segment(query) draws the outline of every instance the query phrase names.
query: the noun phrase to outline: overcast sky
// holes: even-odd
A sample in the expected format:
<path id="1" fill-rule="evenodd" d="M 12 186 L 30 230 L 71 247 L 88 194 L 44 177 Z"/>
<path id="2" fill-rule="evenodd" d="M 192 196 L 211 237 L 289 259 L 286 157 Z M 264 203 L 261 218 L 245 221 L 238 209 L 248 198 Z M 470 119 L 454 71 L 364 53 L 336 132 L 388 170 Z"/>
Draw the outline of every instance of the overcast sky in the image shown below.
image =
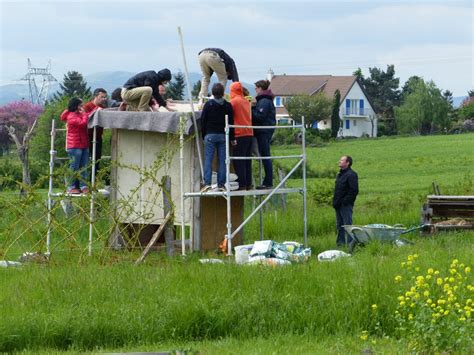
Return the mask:
<path id="1" fill-rule="evenodd" d="M 181 25 L 189 71 L 198 72 L 197 52 L 206 47 L 220 47 L 234 58 L 242 81 L 252 82 L 265 77 L 269 67 L 277 74 L 317 74 L 350 75 L 360 66 L 367 77 L 369 66 L 385 69 L 387 64 L 394 64 L 401 85 L 412 75 L 422 76 L 426 80 L 433 80 L 439 88 L 451 90 L 455 96 L 464 96 L 473 86 L 473 4 L 472 0 L 458 1 L 374 1 L 350 0 L 306 1 L 277 0 L 241 1 L 178 1 L 91 1 L 1 0 L 1 53 L 0 84 L 6 84 L 22 77 L 27 72 L 27 57 L 37 67 L 45 67 L 48 59 L 52 59 L 52 73 L 59 81 L 68 70 L 76 70 L 86 75 L 104 71 L 125 71 L 136 72 L 167 67 L 173 71 L 185 69 L 177 27 Z"/>

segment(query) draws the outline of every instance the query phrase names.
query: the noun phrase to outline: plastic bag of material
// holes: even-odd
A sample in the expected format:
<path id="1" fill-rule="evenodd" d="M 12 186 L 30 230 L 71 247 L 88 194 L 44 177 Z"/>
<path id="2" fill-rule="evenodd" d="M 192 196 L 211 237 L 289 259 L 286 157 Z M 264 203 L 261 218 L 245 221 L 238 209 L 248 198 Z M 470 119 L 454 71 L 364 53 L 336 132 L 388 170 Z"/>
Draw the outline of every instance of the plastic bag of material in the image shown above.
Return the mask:
<path id="1" fill-rule="evenodd" d="M 338 250 L 328 250 L 318 254 L 317 259 L 318 257 L 318 261 L 333 261 L 339 258 L 346 257 L 350 257 L 351 255 L 342 251 Z"/>
<path id="2" fill-rule="evenodd" d="M 21 267 L 22 265 L 22 263 L 14 261 L 2 260 L 0 260 L 0 267 L 6 267 L 4 268 L 11 267 Z"/>
<path id="3" fill-rule="evenodd" d="M 242 245 L 234 247 L 235 255 L 235 260 L 236 264 L 243 264 L 249 261 L 249 254 L 253 247 L 253 244 L 248 244 L 246 245 Z"/>
<path id="4" fill-rule="evenodd" d="M 265 240 L 263 241 L 255 241 L 252 248 L 251 252 L 249 254 L 251 257 L 260 255 L 261 256 L 270 257 L 272 252 L 272 247 L 274 242 L 270 240 Z"/>

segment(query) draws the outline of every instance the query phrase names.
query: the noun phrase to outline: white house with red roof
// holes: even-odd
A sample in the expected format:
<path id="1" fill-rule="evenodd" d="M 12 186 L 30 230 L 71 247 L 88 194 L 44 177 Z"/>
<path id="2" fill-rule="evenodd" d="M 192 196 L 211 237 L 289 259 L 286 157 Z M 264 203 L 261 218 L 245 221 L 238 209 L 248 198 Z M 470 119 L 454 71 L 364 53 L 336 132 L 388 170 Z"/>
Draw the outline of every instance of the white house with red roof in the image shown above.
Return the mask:
<path id="1" fill-rule="evenodd" d="M 278 124 L 293 123 L 284 105 L 289 98 L 298 95 L 313 95 L 322 92 L 329 98 L 333 100 L 335 91 L 339 90 L 341 97 L 339 112 L 341 124 L 338 136 L 343 137 L 351 136 L 356 137 L 368 136 L 373 137 L 377 137 L 377 118 L 369 99 L 355 76 L 310 75 L 274 75 L 270 68 L 267 79 L 271 82 L 270 88 L 275 96 L 274 103 L 276 108 L 277 120 Z M 331 121 L 329 117 L 328 120 L 318 122 L 318 129 L 331 129 Z"/>

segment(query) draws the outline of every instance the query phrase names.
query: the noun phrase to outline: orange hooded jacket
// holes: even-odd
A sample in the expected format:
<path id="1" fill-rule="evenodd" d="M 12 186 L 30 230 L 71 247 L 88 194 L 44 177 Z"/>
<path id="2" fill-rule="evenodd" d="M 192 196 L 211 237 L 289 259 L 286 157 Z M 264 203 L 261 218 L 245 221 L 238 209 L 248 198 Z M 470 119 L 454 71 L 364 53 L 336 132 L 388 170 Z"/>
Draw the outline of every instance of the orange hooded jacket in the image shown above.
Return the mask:
<path id="1" fill-rule="evenodd" d="M 244 98 L 243 93 L 242 86 L 240 82 L 233 82 L 230 87 L 230 101 L 233 108 L 234 114 L 234 125 L 243 125 L 250 126 L 252 125 L 251 112 L 251 107 L 249 101 Z M 235 128 L 235 137 L 253 136 L 253 128 Z"/>

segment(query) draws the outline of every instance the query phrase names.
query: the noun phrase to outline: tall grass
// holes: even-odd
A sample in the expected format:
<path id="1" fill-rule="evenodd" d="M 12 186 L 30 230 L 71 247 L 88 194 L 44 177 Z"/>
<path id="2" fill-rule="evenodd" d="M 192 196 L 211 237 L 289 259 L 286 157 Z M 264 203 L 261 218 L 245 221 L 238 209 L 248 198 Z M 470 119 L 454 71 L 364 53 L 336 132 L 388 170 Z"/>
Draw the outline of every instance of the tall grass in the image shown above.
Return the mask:
<path id="1" fill-rule="evenodd" d="M 131 263 L 139 255 L 137 251 L 100 252 L 106 245 L 103 239 L 94 245 L 99 251 L 90 258 L 85 256 L 87 219 L 75 222 L 73 233 L 63 230 L 62 241 L 48 264 L 27 264 L 19 269 L 0 269 L 0 352 L 54 350 L 95 351 L 107 349 L 150 349 L 155 344 L 191 344 L 199 350 L 201 344 L 246 344 L 235 352 L 245 352 L 254 342 L 270 349 L 288 338 L 323 344 L 342 338 L 332 349 L 358 351 L 367 347 L 358 340 L 362 330 L 372 329 L 375 322 L 379 325 L 378 336 L 384 335 L 396 340 L 394 313 L 400 286 L 393 281 L 407 255 L 417 253 L 421 270 L 448 265 L 454 257 L 472 266 L 474 235 L 472 231 L 444 233 L 422 238 L 415 234 L 409 236 L 416 244 L 402 248 L 374 243 L 357 251 L 353 257 L 330 263 L 319 263 L 313 258 L 306 264 L 277 268 L 235 265 L 230 262 L 220 265 L 199 263 L 200 253 L 174 259 L 155 253 L 149 256 L 143 265 L 136 267 Z M 349 154 L 354 157 L 354 168 L 360 176 L 360 193 L 355 206 L 354 222 L 358 224 L 378 223 L 414 225 L 419 223 L 421 202 L 430 191 L 433 179 L 439 184 L 443 192 L 474 194 L 472 183 L 474 160 L 472 152 L 473 134 L 467 135 L 348 141 L 332 143 L 328 147 L 308 149 L 308 163 L 316 170 L 333 170 L 340 155 Z M 15 207 L 15 196 L 0 194 L 2 217 L 0 221 L 0 241 L 2 257 L 15 257 L 22 251 L 43 241 L 44 225 L 12 246 L 10 238 L 22 230 L 22 219 L 27 218 L 31 223 L 42 214 L 31 210 L 44 202 L 40 197 L 28 204 L 24 210 Z M 309 186 L 321 186 L 312 190 L 308 203 L 308 228 L 309 242 L 314 254 L 335 247 L 334 211 L 323 196 L 317 196 L 326 184 L 330 188 L 334 181 L 312 178 Z M 302 241 L 303 231 L 301 197 L 290 195 L 286 212 L 273 205 L 264 212 L 265 238 L 281 241 L 292 240 Z M 259 221 L 253 220 L 245 230 L 246 242 L 259 239 Z M 405 343 L 394 340 L 386 346 L 401 352 L 409 351 Z M 96 228 L 105 235 L 109 228 L 107 222 L 101 222 Z M 376 303 L 378 310 L 376 316 L 370 309 Z M 307 346 L 302 352 L 322 348 Z M 246 210 L 253 207 L 249 199 Z M 286 152 L 297 148 L 285 147 Z M 300 183 L 291 180 L 288 185 Z"/>
<path id="2" fill-rule="evenodd" d="M 8 351 L 46 347 L 60 349 L 74 348 L 85 350 L 100 347 L 118 348 L 131 344 L 152 344 L 157 342 L 209 340 L 230 337 L 239 339 L 304 334 L 322 338 L 338 334 L 358 334 L 372 323 L 371 304 L 378 304 L 378 319 L 386 335 L 393 335 L 397 285 L 391 281 L 400 271 L 400 263 L 408 253 L 419 253 L 422 268 L 447 263 L 453 258 L 466 261 L 472 259 L 473 233 L 454 233 L 420 241 L 415 246 L 404 249 L 391 246 L 372 245 L 362 250 L 352 258 L 332 263 L 319 263 L 313 260 L 307 264 L 281 268 L 251 266 L 243 267 L 232 264 L 216 265 L 199 265 L 194 257 L 184 260 L 160 260 L 138 267 L 127 264 L 118 264 L 105 267 L 92 263 L 80 266 L 72 264 L 65 267 L 39 267 L 32 265 L 19 270 L 9 270 L 2 275 L 1 317 L 0 324 L 0 351 Z"/>

